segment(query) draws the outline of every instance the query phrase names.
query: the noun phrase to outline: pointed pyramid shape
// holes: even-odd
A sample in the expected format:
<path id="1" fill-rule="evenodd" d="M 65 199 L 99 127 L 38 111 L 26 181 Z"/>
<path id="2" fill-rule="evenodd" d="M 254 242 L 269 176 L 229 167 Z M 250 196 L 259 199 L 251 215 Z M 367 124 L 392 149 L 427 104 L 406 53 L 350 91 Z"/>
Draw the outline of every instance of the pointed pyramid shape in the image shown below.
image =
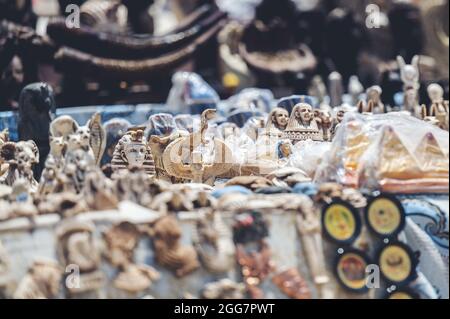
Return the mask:
<path id="1" fill-rule="evenodd" d="M 448 178 L 449 170 L 449 159 L 440 146 L 434 135 L 430 132 L 424 136 L 422 140 L 417 147 L 414 154 L 418 161 L 422 169 L 426 174 L 427 176 Z"/>
<path id="2" fill-rule="evenodd" d="M 379 173 L 381 178 L 399 179 L 401 180 L 419 178 L 423 177 L 423 173 L 416 159 L 403 143 L 392 126 L 386 126 L 383 130 L 379 145 L 380 156 L 379 157 Z"/>

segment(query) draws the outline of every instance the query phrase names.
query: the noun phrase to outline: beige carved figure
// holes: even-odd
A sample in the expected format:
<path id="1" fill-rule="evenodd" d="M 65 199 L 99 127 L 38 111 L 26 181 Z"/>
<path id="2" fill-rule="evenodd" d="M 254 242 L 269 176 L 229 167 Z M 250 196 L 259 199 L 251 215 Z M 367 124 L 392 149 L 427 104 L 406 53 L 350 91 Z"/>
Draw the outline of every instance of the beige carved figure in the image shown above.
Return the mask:
<path id="1" fill-rule="evenodd" d="M 371 87 L 366 90 L 367 100 L 368 104 L 370 100 L 371 101 L 373 102 L 373 107 L 372 112 L 375 114 L 380 114 L 385 113 L 385 106 L 381 100 L 382 91 L 381 87 L 376 85 Z"/>
<path id="2" fill-rule="evenodd" d="M 419 100 L 418 91 L 412 88 L 405 90 L 404 103 L 404 109 L 410 112 L 413 116 L 418 117 L 420 117 L 421 111 L 421 107 L 419 103 Z"/>
<path id="3" fill-rule="evenodd" d="M 332 137 L 333 119 L 330 111 L 326 109 L 322 109 L 318 110 L 318 116 L 317 121 L 319 128 L 322 132 L 323 140 L 326 141 L 332 141 Z"/>
<path id="4" fill-rule="evenodd" d="M 420 82 L 419 84 L 420 76 L 419 67 L 420 57 L 417 55 L 413 57 L 411 64 L 406 64 L 404 58 L 400 56 L 397 57 L 397 61 L 399 66 L 401 78 L 403 82 L 404 86 L 404 91 L 405 91 L 411 88 L 417 90 L 420 88 Z"/>
<path id="5" fill-rule="evenodd" d="M 106 148 L 106 141 L 107 141 L 105 128 L 103 126 L 101 122 L 101 116 L 99 112 L 96 112 L 92 117 L 87 124 L 88 129 L 89 127 L 90 136 L 89 141 L 89 145 L 93 153 L 96 165 L 99 166 L 104 153 Z"/>
<path id="6" fill-rule="evenodd" d="M 113 226 L 106 232 L 103 235 L 106 245 L 104 255 L 113 266 L 122 267 L 132 262 L 134 257 L 134 251 L 139 243 L 140 233 L 138 229 L 134 224 L 127 222 L 123 222 Z"/>
<path id="7" fill-rule="evenodd" d="M 63 270 L 62 269 L 57 262 L 50 260 L 37 260 L 32 264 L 27 273 L 18 286 L 13 296 L 14 299 L 51 299 L 56 298 L 59 294 Z"/>
<path id="8" fill-rule="evenodd" d="M 316 210 L 312 201 L 308 198 L 301 202 L 301 206 L 297 215 L 297 227 L 300 234 L 308 265 L 314 281 L 319 291 L 320 296 L 327 299 L 332 298 L 333 294 L 331 290 L 326 287 L 330 280 L 326 269 L 326 265 L 323 247 L 321 228 L 320 215 Z"/>
<path id="9" fill-rule="evenodd" d="M 270 135 L 280 136 L 283 131 L 285 131 L 288 125 L 289 119 L 289 115 L 288 111 L 282 108 L 274 108 L 269 114 L 266 125 L 266 133 Z"/>
<path id="10" fill-rule="evenodd" d="M 38 186 L 38 182 L 34 179 L 33 168 L 35 164 L 39 163 L 39 151 L 35 141 L 19 141 L 21 142 L 13 143 L 9 142 L 2 146 L 2 156 L 8 158 L 8 170 L 0 179 L 0 183 L 10 186 L 12 186 L 16 180 L 23 179 L 28 181 L 31 193 L 36 193 Z"/>
<path id="11" fill-rule="evenodd" d="M 177 277 L 182 277 L 187 275 L 194 271 L 199 267 L 199 263 L 196 250 L 191 246 L 185 246 L 181 244 L 181 239 L 182 231 L 175 217 L 173 216 L 166 216 L 161 218 L 155 223 L 150 232 L 152 237 L 157 261 L 160 265 L 166 267 L 174 272 Z"/>
<path id="12" fill-rule="evenodd" d="M 433 83 L 428 86 L 427 90 L 432 104 L 430 108 L 430 113 L 432 113 L 435 118 L 439 121 L 439 127 L 445 130 L 449 131 L 449 101 L 444 101 L 444 90 L 439 84 Z"/>
<path id="13" fill-rule="evenodd" d="M 54 137 L 62 137 L 67 140 L 69 136 L 76 133 L 79 127 L 78 123 L 71 117 L 66 115 L 65 116 L 61 116 L 52 121 L 50 125 L 50 135 Z"/>
<path id="14" fill-rule="evenodd" d="M 180 138 L 171 143 L 165 150 L 163 156 L 163 164 L 168 174 L 173 177 L 191 180 L 195 183 L 203 183 L 211 185 L 214 183 L 216 177 L 226 173 L 231 170 L 233 164 L 232 152 L 222 139 L 206 136 L 206 132 L 208 128 L 208 121 L 212 119 L 215 115 L 215 110 L 208 109 L 203 112 L 201 119 L 201 125 L 200 130 L 189 135 L 189 136 Z"/>
<path id="15" fill-rule="evenodd" d="M 290 139 L 294 144 L 299 141 L 311 139 L 311 140 L 322 141 L 323 137 L 319 129 L 316 119 L 314 118 L 314 114 L 312 106 L 306 103 L 300 103 L 295 106 L 293 110 L 287 127 L 284 134 L 284 137 Z"/>
<path id="16" fill-rule="evenodd" d="M 98 168 L 97 170 L 93 170 L 87 173 L 85 177 L 83 191 L 82 189 L 83 198 L 86 204 L 90 210 L 95 211 L 103 211 L 113 209 L 117 209 L 118 205 L 118 199 L 114 193 L 114 187 L 112 182 L 104 176 L 104 175 Z"/>
<path id="17" fill-rule="evenodd" d="M 129 132 L 121 138 L 116 147 L 114 153 L 113 158 L 111 163 L 113 171 L 119 171 L 117 170 L 138 168 L 145 169 L 148 175 L 155 176 L 155 166 L 150 147 L 144 139 L 144 131 L 139 129 L 138 130 Z"/>
<path id="18" fill-rule="evenodd" d="M 152 283 L 160 278 L 160 274 L 152 267 L 145 265 L 136 265 L 132 263 L 125 265 L 123 270 L 118 275 L 114 280 L 113 283 L 116 288 L 131 294 L 136 294 L 141 292 L 149 288 L 152 284 Z"/>
<path id="19" fill-rule="evenodd" d="M 80 275 L 76 282 L 66 287 L 70 294 L 78 294 L 92 291 L 96 291 L 104 284 L 104 274 L 99 270 L 100 264 L 100 254 L 95 244 L 93 234 L 95 227 L 93 224 L 72 219 L 65 219 L 58 227 L 56 231 L 58 247 L 57 248 L 58 258 L 65 267 L 70 267 L 70 265 L 76 265 Z"/>
<path id="20" fill-rule="evenodd" d="M 235 264 L 235 247 L 232 238 L 232 234 L 230 230 L 224 222 L 220 214 L 215 212 L 210 214 L 204 219 L 197 222 L 196 232 L 195 241 L 194 239 L 196 249 L 203 264 L 210 272 L 217 273 L 224 273 L 231 270 Z"/>

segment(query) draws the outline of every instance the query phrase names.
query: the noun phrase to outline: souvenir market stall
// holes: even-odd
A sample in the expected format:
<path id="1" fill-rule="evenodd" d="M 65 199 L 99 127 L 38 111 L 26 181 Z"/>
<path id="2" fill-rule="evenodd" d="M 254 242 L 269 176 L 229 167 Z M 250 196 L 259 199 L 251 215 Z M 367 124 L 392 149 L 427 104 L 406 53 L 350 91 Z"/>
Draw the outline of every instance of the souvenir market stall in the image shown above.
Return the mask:
<path id="1" fill-rule="evenodd" d="M 0 299 L 102 299 L 106 298 L 205 299 L 449 299 L 449 132 L 448 70 L 448 16 L 442 14 L 449 1 L 437 1 L 430 7 L 414 1 L 323 1 L 283 0 L 150 1 L 90 0 L 78 2 L 80 26 L 70 27 L 66 1 L 43 1 L 33 7 L 30 1 L 0 2 L 0 165 Z M 372 4 L 379 10 L 375 20 L 365 10 Z"/>

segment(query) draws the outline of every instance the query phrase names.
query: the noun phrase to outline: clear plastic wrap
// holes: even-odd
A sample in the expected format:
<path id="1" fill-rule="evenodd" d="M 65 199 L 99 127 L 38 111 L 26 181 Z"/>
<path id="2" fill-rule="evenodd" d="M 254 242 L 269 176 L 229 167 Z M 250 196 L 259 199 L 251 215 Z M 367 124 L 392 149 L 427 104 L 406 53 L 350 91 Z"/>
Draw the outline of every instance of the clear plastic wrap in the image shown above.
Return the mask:
<path id="1" fill-rule="evenodd" d="M 200 116 L 194 116 L 187 114 L 181 114 L 176 116 L 175 116 L 174 120 L 178 129 L 183 130 L 187 132 L 192 133 L 196 130 L 198 130 L 200 126 Z"/>
<path id="2" fill-rule="evenodd" d="M 163 113 L 159 113 L 150 116 L 148 122 L 147 130 L 146 135 L 149 137 L 153 135 L 162 136 L 167 136 L 171 134 L 178 129 L 174 118 L 171 114 Z"/>
<path id="3" fill-rule="evenodd" d="M 315 176 L 315 181 L 319 183 L 331 181 L 341 183 L 347 186 L 381 190 L 386 192 L 405 193 L 448 193 L 449 161 L 449 133 L 425 122 L 404 113 L 394 113 L 375 115 L 363 115 L 352 113 L 347 114 L 337 132 L 330 150 L 320 165 Z"/>
<path id="4" fill-rule="evenodd" d="M 236 110 L 257 112 L 266 113 L 270 112 L 272 105 L 272 101 L 274 101 L 274 96 L 271 91 L 266 89 L 249 88 L 243 90 L 239 93 L 231 97 L 226 101 L 224 109 L 225 114 L 229 114 L 235 112 Z"/>
<path id="5" fill-rule="evenodd" d="M 306 141 L 302 141 L 298 143 L 293 146 L 293 153 L 290 158 L 289 165 L 300 169 L 307 173 L 310 178 L 314 177 L 317 167 L 319 167 L 321 162 L 325 155 L 329 151 L 331 147 L 331 143 L 308 140 Z"/>
<path id="6" fill-rule="evenodd" d="M 173 85 L 169 93 L 169 96 L 167 102 L 168 111 L 174 114 L 178 113 L 191 114 L 200 114 L 205 110 L 209 108 L 216 108 L 220 100 L 220 99 L 216 91 L 198 74 L 189 72 L 178 72 L 173 75 L 172 80 Z"/>

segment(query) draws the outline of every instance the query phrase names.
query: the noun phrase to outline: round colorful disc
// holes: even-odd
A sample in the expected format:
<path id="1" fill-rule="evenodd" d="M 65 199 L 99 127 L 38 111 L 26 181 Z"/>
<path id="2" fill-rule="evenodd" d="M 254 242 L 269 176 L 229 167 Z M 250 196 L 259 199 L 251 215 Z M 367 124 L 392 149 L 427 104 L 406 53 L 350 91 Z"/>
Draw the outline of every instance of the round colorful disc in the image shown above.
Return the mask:
<path id="1" fill-rule="evenodd" d="M 407 283 L 416 277 L 416 270 L 417 262 L 413 252 L 407 245 L 399 242 L 395 242 L 385 246 L 379 251 L 377 259 L 381 273 L 388 282 L 398 285 L 402 285 Z"/>
<path id="2" fill-rule="evenodd" d="M 364 293 L 368 291 L 368 287 L 366 283 L 368 274 L 366 271 L 367 266 L 370 265 L 370 261 L 366 254 L 360 250 L 354 249 L 347 249 L 344 253 L 338 256 L 335 267 L 335 272 L 338 280 L 344 288 L 353 292 Z"/>
<path id="3" fill-rule="evenodd" d="M 322 214 L 322 224 L 325 235 L 334 242 L 345 245 L 350 244 L 358 237 L 361 232 L 361 220 L 357 210 L 349 203 L 342 201 L 335 201 L 324 207 Z"/>
<path id="4" fill-rule="evenodd" d="M 378 236 L 385 238 L 389 238 L 394 237 L 400 233 L 404 229 L 405 223 L 405 212 L 401 203 L 396 197 L 383 194 L 370 200 L 365 210 L 365 218 L 369 229 Z"/>

